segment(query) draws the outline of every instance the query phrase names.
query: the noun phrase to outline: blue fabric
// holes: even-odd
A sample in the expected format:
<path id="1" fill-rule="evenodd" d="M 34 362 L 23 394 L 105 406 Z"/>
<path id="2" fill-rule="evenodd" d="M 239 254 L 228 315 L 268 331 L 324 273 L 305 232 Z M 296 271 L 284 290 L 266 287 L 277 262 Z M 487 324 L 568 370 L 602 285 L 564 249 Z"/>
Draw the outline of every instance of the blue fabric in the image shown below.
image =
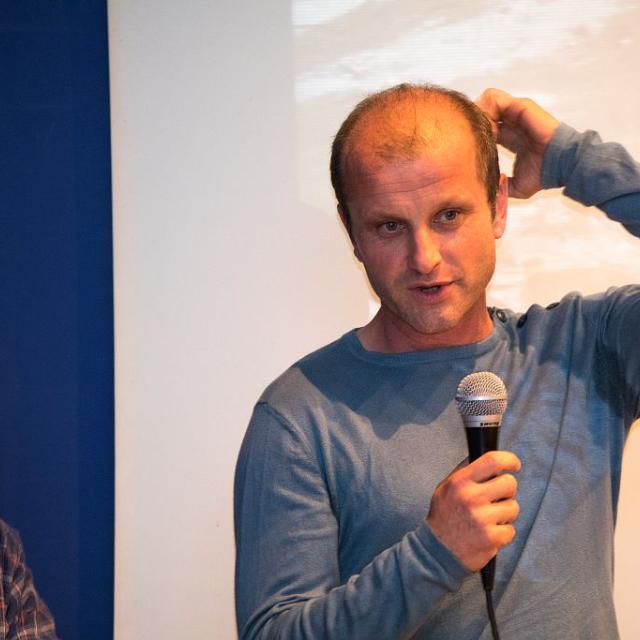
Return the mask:
<path id="1" fill-rule="evenodd" d="M 3 360 L 0 369 L 0 515 L 20 532 L 37 587 L 54 615 L 59 635 L 65 639 L 111 640 L 113 633 L 114 459 L 112 258 L 107 19 L 106 0 L 70 0 L 63 2 L 20 1 L 3 3 L 0 12 L 0 150 L 0 308 L 0 351 Z"/>
<path id="2" fill-rule="evenodd" d="M 490 638 L 480 576 L 470 575 L 430 531 L 424 520 L 435 485 L 468 455 L 464 432 L 453 400 L 459 380 L 472 371 L 492 370 L 506 382 L 510 403 L 501 428 L 501 448 L 514 451 L 522 460 L 518 497 L 521 507 L 515 542 L 499 553 L 494 594 L 501 633 L 504 638 L 566 640 L 618 638 L 612 598 L 613 538 L 623 445 L 630 425 L 639 413 L 640 367 L 635 348 L 640 337 L 640 287 L 629 286 L 586 298 L 574 292 L 549 309 L 534 305 L 524 314 L 494 309 L 494 331 L 487 340 L 466 346 L 398 354 L 371 353 L 363 349 L 354 331 L 298 362 L 268 387 L 257 404 L 241 450 L 236 473 L 237 609 L 240 638 L 425 639 L 437 640 Z M 584 160 L 600 142 L 592 135 L 580 136 L 564 126 L 554 139 L 543 169 L 551 176 L 550 164 L 570 176 L 570 184 L 598 184 L 575 171 L 598 172 L 598 166 Z M 636 211 L 639 215 L 640 170 L 613 173 L 605 183 L 611 193 L 635 193 Z M 614 219 L 620 212 L 615 203 L 604 208 Z M 622 215 L 629 216 L 633 204 L 625 198 Z M 568 170 L 564 153 L 574 156 Z"/>

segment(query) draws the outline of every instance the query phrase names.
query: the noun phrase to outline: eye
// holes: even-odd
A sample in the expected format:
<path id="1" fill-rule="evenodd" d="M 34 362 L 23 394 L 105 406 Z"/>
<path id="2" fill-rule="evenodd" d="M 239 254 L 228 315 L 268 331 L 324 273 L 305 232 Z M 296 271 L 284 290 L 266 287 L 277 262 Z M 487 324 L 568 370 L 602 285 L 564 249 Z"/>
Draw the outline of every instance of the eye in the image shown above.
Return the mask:
<path id="1" fill-rule="evenodd" d="M 450 224 L 458 222 L 460 218 L 460 210 L 456 209 L 446 209 L 437 214 L 434 220 L 436 222 Z"/>
<path id="2" fill-rule="evenodd" d="M 378 228 L 381 233 L 385 235 L 393 235 L 399 232 L 401 228 L 401 223 L 394 221 L 387 221 L 381 224 L 380 224 Z"/>

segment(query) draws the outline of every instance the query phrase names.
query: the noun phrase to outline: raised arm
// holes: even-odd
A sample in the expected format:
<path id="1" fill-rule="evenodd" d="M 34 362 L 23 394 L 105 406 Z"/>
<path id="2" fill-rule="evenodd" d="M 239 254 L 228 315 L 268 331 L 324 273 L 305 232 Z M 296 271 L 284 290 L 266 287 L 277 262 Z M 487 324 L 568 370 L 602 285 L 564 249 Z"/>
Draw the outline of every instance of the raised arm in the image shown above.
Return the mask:
<path id="1" fill-rule="evenodd" d="M 634 235 L 640 235 L 640 166 L 620 144 L 609 142 L 604 143 L 595 131 L 580 133 L 562 123 L 530 99 L 518 98 L 498 89 L 487 89 L 476 102 L 492 120 L 498 143 L 516 153 L 513 175 L 509 180 L 509 192 L 512 197 L 528 198 L 540 189 L 563 187 L 565 195 L 588 206 L 596 206 L 605 212 L 611 219 L 621 223 Z"/>

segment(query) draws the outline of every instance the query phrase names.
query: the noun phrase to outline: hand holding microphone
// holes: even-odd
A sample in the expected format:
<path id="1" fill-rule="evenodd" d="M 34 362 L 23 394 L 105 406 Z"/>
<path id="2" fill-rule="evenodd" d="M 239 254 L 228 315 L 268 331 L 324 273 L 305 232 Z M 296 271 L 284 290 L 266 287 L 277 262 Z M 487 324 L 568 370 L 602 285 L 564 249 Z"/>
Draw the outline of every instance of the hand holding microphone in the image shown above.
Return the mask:
<path id="1" fill-rule="evenodd" d="M 516 500 L 517 482 L 511 473 L 520 470 L 520 460 L 512 452 L 492 450 L 497 447 L 500 418 L 506 407 L 506 394 L 502 381 L 493 374 L 482 372 L 467 377 L 460 383 L 456 397 L 465 425 L 470 452 L 470 465 L 456 469 L 438 485 L 433 495 L 427 521 L 434 533 L 442 543 L 449 548 L 465 567 L 473 571 L 481 570 L 494 558 L 500 548 L 512 542 L 515 535 L 513 524 L 519 514 L 519 506 Z"/>
<path id="2" fill-rule="evenodd" d="M 489 452 L 497 452 L 499 429 L 507 403 L 507 393 L 503 381 L 491 372 L 478 372 L 466 376 L 459 384 L 456 395 L 456 400 L 465 428 L 469 451 L 469 459 L 472 464 Z M 486 597 L 488 616 L 494 640 L 500 640 L 493 602 L 492 593 L 494 581 L 496 559 L 494 555 L 481 570 L 482 582 Z M 516 484 L 513 478 L 513 491 L 508 498 L 498 499 L 503 506 L 510 501 L 512 510 L 507 507 L 506 520 L 497 520 L 493 526 L 507 535 L 507 542 L 511 541 L 516 533 L 512 523 L 518 514 L 518 505 L 515 499 Z M 494 477 L 489 482 L 499 479 Z M 502 479 L 509 476 L 502 475 Z"/>

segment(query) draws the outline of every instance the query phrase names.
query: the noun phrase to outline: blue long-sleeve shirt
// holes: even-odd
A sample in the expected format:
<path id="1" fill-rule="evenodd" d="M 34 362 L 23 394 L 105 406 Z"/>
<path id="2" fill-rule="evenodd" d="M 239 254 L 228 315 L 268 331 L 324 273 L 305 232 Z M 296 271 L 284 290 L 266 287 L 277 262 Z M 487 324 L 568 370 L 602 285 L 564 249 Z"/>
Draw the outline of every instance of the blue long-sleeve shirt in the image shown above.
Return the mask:
<path id="1" fill-rule="evenodd" d="M 424 520 L 435 485 L 467 456 L 467 446 L 453 398 L 459 380 L 471 371 L 492 370 L 504 380 L 510 397 L 501 432 L 501 447 L 515 452 L 522 461 L 517 498 L 521 507 L 515 542 L 499 553 L 494 594 L 501 636 L 505 638 L 558 640 L 617 639 L 612 593 L 613 536 L 623 445 L 629 427 L 640 412 L 640 363 L 635 348 L 640 337 L 640 287 L 631 286 L 588 297 L 571 294 L 550 309 L 534 305 L 525 314 L 493 309 L 494 331 L 485 341 L 465 346 L 397 354 L 367 352 L 353 331 L 295 364 L 267 388 L 257 404 L 241 450 L 236 473 L 235 502 L 237 553 L 236 592 L 240 638 L 457 639 L 490 638 L 481 584 L 432 533 Z M 562 124 L 546 152 L 543 170 L 544 187 L 565 186 L 566 195 L 597 206 L 633 231 L 640 220 L 640 169 L 619 145 L 602 144 L 595 133 L 579 134 Z"/>

